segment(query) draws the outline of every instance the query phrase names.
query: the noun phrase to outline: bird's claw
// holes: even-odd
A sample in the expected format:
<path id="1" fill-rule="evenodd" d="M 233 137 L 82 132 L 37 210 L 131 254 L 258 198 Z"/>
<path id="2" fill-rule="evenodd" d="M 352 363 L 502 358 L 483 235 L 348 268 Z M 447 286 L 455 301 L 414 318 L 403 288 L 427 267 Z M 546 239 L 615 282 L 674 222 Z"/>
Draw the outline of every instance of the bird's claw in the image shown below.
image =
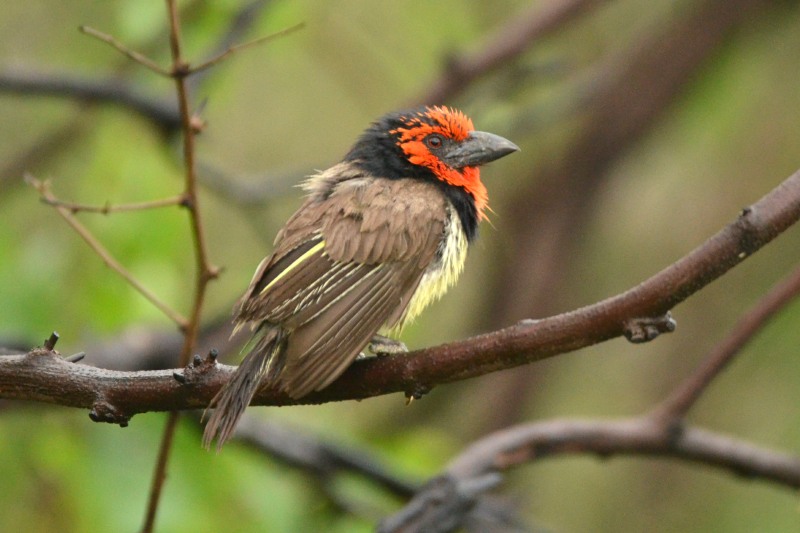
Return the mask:
<path id="1" fill-rule="evenodd" d="M 376 334 L 373 337 L 368 347 L 371 352 L 377 356 L 382 356 L 391 355 L 408 352 L 407 346 L 403 343 L 385 336 Z"/>

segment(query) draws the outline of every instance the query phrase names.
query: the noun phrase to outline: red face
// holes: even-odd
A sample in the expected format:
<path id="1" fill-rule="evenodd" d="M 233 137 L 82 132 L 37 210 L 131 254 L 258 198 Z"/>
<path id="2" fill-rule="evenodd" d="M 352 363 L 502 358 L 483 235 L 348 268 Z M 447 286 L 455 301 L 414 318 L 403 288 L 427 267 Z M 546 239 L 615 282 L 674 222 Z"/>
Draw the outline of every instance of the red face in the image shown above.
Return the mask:
<path id="1" fill-rule="evenodd" d="M 451 185 L 464 188 L 473 197 L 480 220 L 485 218 L 484 210 L 487 206 L 488 196 L 486 189 L 480 180 L 480 173 L 477 166 L 467 166 L 456 168 L 447 163 L 442 156 L 451 151 L 461 143 L 467 140 L 474 127 L 471 119 L 458 110 L 442 106 L 425 108 L 407 117 L 403 125 L 388 132 L 397 136 L 398 144 L 410 163 L 427 168 L 439 179 Z"/>

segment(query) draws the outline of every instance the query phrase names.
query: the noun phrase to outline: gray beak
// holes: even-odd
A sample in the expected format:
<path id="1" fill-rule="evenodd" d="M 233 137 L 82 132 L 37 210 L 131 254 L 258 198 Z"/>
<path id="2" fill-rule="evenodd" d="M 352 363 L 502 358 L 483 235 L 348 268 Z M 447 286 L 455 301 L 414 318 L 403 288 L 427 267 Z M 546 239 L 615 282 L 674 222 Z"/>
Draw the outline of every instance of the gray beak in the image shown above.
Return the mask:
<path id="1" fill-rule="evenodd" d="M 468 138 L 457 145 L 446 154 L 441 157 L 448 165 L 454 168 L 474 167 L 491 162 L 519 150 L 519 147 L 510 141 L 500 136 L 491 133 L 479 131 L 474 131 L 469 134 Z"/>

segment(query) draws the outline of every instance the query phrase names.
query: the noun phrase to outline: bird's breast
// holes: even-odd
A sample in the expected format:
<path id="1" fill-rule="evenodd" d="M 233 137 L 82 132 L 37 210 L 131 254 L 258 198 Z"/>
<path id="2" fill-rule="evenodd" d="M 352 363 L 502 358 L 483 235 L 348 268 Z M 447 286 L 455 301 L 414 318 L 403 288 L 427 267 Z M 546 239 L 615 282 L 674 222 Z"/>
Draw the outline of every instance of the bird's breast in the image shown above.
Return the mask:
<path id="1" fill-rule="evenodd" d="M 468 243 L 467 237 L 455 208 L 448 201 L 447 212 L 447 222 L 434 260 L 425 271 L 415 292 L 411 298 L 404 314 L 392 330 L 397 332 L 416 317 L 431 303 L 439 299 L 457 280 L 463 269 L 467 255 Z"/>

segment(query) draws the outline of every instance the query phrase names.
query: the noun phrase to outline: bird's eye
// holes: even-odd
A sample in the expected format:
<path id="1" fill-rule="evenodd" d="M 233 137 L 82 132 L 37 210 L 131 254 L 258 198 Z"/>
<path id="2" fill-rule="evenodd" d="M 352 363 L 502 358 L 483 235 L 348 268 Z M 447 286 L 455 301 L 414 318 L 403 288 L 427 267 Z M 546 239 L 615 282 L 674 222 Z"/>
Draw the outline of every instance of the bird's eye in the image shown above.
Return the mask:
<path id="1" fill-rule="evenodd" d="M 437 149 L 442 147 L 444 141 L 440 135 L 436 134 L 432 134 L 425 138 L 426 145 L 431 149 Z"/>

